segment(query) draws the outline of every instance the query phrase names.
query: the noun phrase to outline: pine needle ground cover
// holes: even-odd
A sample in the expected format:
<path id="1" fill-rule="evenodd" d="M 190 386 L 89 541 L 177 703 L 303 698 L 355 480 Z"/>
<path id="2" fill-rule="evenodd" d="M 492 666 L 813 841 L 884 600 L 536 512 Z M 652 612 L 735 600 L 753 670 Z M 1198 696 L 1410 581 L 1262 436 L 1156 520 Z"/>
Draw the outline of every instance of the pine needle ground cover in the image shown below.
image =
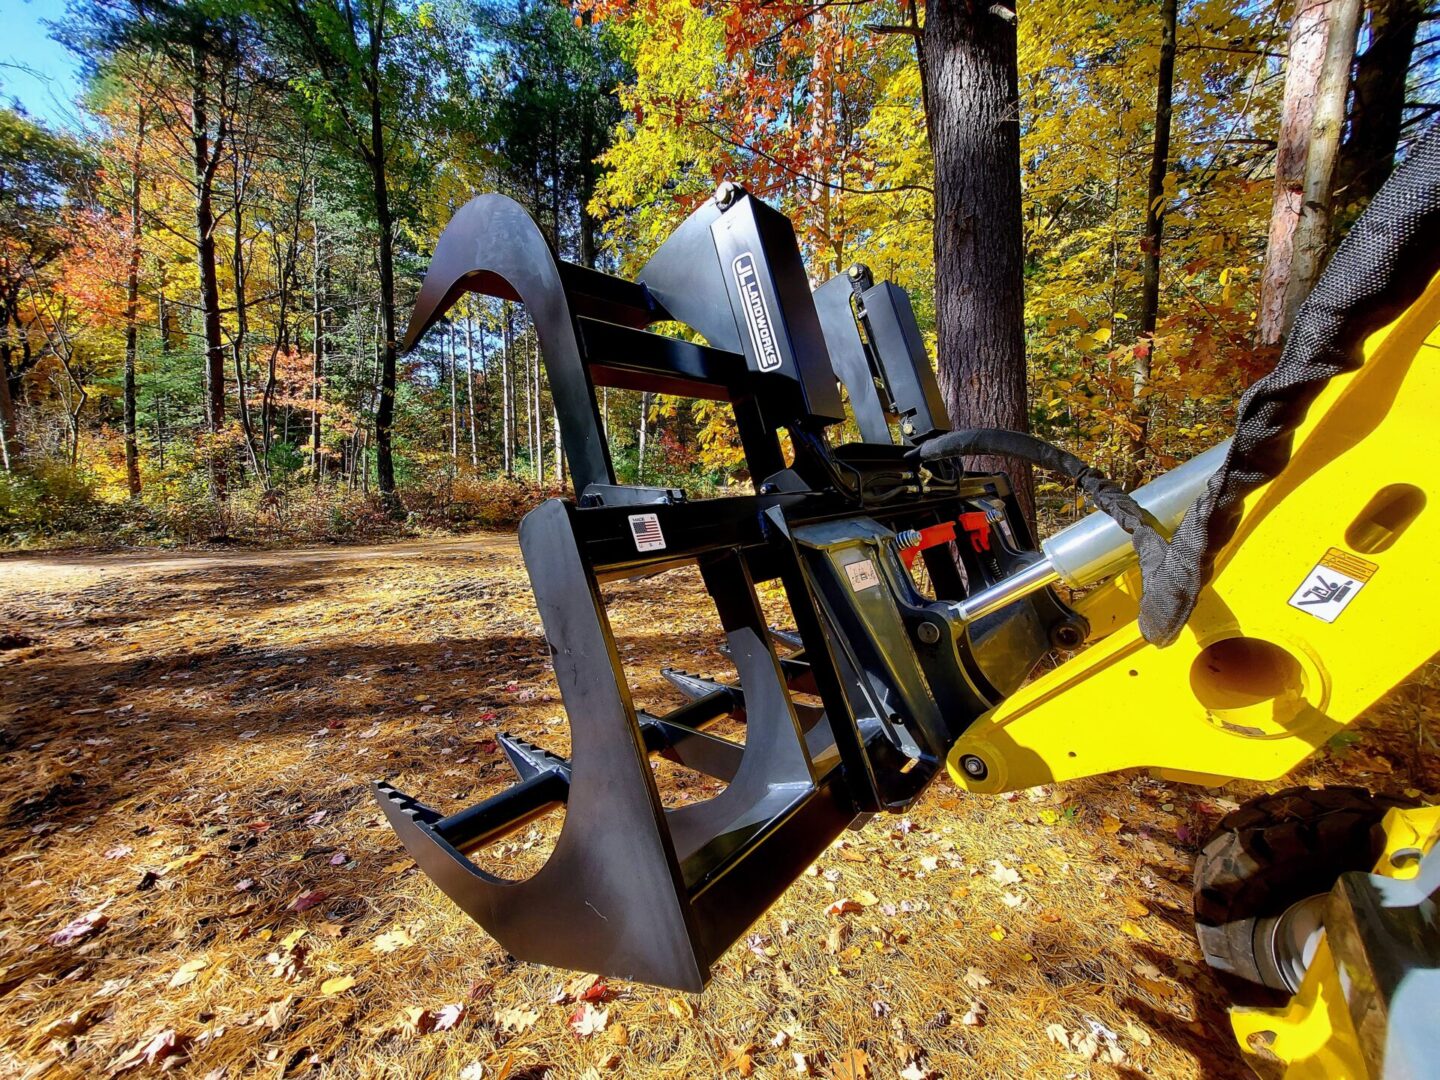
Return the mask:
<path id="1" fill-rule="evenodd" d="M 495 736 L 508 730 L 564 753 L 568 734 L 519 553 L 510 535 L 482 534 L 472 539 L 321 551 L 163 555 L 58 555 L 0 560 L 0 1075 L 31 1078 L 129 1075 L 407 1077 L 785 1077 L 1244 1076 L 1217 989 L 1192 943 L 1189 864 L 1212 824 L 1260 785 L 1204 790 L 1128 774 L 990 799 L 965 797 L 940 782 L 908 816 L 880 818 L 840 839 L 721 962 L 709 990 L 695 997 L 515 963 L 415 870 L 364 789 L 382 777 L 448 810 L 472 803 L 510 782 Z M 695 575 L 679 572 L 607 588 L 610 613 L 639 705 L 679 704 L 657 672 L 663 664 L 729 678 L 716 621 Z M 1436 754 L 1425 729 L 1440 700 L 1433 663 L 1394 692 L 1290 782 L 1346 782 L 1413 796 L 1437 792 Z M 486 866 L 514 877 L 539 866 L 561 823 L 554 815 L 486 852 Z M 711 782 L 664 763 L 656 775 L 669 805 L 713 795 Z"/>

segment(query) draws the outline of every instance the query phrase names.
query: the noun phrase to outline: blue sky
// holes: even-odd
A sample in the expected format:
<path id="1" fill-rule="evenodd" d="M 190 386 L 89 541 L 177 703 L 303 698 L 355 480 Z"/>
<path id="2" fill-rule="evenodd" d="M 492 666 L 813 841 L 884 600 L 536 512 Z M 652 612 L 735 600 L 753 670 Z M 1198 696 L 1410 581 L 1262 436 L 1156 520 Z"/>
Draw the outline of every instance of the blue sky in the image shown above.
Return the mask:
<path id="1" fill-rule="evenodd" d="M 78 127 L 78 115 L 73 103 L 80 86 L 77 61 L 64 47 L 50 39 L 42 20 L 58 21 L 64 17 L 65 0 L 0 0 L 0 99 L 8 103 L 18 102 L 30 115 L 53 126 Z"/>

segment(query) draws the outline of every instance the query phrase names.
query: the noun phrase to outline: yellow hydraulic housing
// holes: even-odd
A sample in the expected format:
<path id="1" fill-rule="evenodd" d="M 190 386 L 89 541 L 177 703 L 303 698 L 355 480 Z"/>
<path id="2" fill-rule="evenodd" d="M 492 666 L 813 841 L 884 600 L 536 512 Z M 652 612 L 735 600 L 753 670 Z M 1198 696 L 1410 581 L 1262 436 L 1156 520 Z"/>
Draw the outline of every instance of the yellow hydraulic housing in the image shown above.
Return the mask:
<path id="1" fill-rule="evenodd" d="M 1295 434 L 1292 457 L 1280 476 L 1248 497 L 1237 533 L 1216 560 L 1216 571 L 1179 641 L 1161 650 L 1144 641 L 1135 623 L 1138 583 L 1134 572 L 1103 586 L 1076 604 L 1091 622 L 1093 645 L 1030 683 L 970 727 L 948 756 L 950 774 L 965 790 L 992 793 L 1145 766 L 1170 779 L 1214 784 L 1235 778 L 1266 780 L 1280 778 L 1432 655 L 1440 642 L 1440 515 L 1437 460 L 1440 450 L 1440 282 L 1438 278 L 1401 317 L 1366 341 L 1364 365 L 1329 382 Z M 960 763 L 973 754 L 985 767 L 966 770 Z"/>
<path id="2" fill-rule="evenodd" d="M 1342 901 L 1332 893 L 1324 922 L 1327 927 L 1297 993 L 1282 1009 L 1232 1008 L 1231 1022 L 1240 1045 L 1258 1075 L 1293 1080 L 1365 1080 L 1378 1075 L 1385 1058 L 1386 1020 L 1384 1004 L 1372 990 L 1368 969 L 1338 961 L 1328 935 L 1346 933 L 1348 923 Z M 1411 810 L 1390 810 L 1383 822 L 1387 842 L 1373 873 L 1402 881 L 1416 877 L 1421 856 L 1431 851 L 1440 837 L 1440 806 Z"/>

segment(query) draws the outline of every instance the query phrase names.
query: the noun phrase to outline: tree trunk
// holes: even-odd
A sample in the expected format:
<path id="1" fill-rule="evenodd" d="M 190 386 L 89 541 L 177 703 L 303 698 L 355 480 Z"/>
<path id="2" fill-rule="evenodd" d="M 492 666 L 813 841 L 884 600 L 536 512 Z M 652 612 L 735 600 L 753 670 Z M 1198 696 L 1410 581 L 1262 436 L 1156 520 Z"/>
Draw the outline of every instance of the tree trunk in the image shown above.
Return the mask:
<path id="1" fill-rule="evenodd" d="M 328 265 L 322 273 L 322 248 L 318 207 L 315 195 L 316 185 L 312 179 L 311 191 L 312 209 L 314 216 L 312 245 L 314 264 L 312 283 L 313 302 L 312 311 L 312 346 L 311 425 L 310 438 L 313 462 L 314 478 L 318 482 L 324 478 L 324 464 L 322 450 L 322 393 L 325 353 L 325 297 L 328 272 Z"/>
<path id="2" fill-rule="evenodd" d="M 1277 147 L 1275 192 L 1261 290 L 1256 342 L 1264 346 L 1278 346 L 1288 332 L 1300 303 L 1310 291 L 1328 249 L 1331 193 L 1360 10 L 1360 0 L 1298 0 L 1290 35 L 1280 132 Z"/>
<path id="3" fill-rule="evenodd" d="M 466 394 L 470 448 L 470 454 L 472 469 L 478 469 L 478 447 L 476 426 L 477 414 L 475 394 L 473 339 L 473 313 L 470 309 L 474 301 L 468 301 L 467 306 L 467 314 L 465 320 L 465 347 L 467 366 Z"/>
<path id="4" fill-rule="evenodd" d="M 643 391 L 641 395 L 637 445 L 637 461 L 636 484 L 643 484 L 643 477 L 647 445 L 648 425 L 648 416 L 652 394 Z"/>
<path id="5" fill-rule="evenodd" d="M 934 237 L 939 381 L 951 423 L 957 428 L 986 427 L 1028 430 L 1023 322 L 1023 235 L 1020 176 L 1016 34 L 1013 15 L 998 5 L 989 8 L 953 0 L 937 0 L 929 6 L 922 41 L 935 177 Z M 1033 518 L 1033 495 L 1028 465 L 1017 461 L 977 457 L 969 462 L 971 469 L 1008 471 L 1025 512 Z"/>
<path id="6" fill-rule="evenodd" d="M 1418 0 L 1369 0 L 1369 45 L 1356 61 L 1353 100 L 1347 137 L 1342 149 L 1338 217 L 1350 217 L 1365 206 L 1392 172 L 1400 139 L 1407 81 L 1422 11 Z"/>
<path id="7" fill-rule="evenodd" d="M 194 172 L 197 261 L 206 361 L 206 416 L 209 433 L 215 442 L 210 451 L 211 494 L 218 502 L 225 497 L 228 474 L 227 456 L 219 443 L 225 424 L 225 359 L 220 310 L 213 208 L 213 178 L 220 151 L 220 146 L 211 147 L 208 128 L 207 61 L 199 48 L 192 50 L 191 88 L 193 168 Z"/>
<path id="8" fill-rule="evenodd" d="M 458 390 L 458 364 L 456 343 L 457 331 L 452 320 L 447 333 L 449 351 L 450 407 L 450 449 L 453 465 L 458 471 L 459 433 Z"/>
<path id="9" fill-rule="evenodd" d="M 389 203 L 386 169 L 386 153 L 379 86 L 379 27 L 373 29 L 372 66 L 373 84 L 370 105 L 370 167 L 379 237 L 378 250 L 382 343 L 379 399 L 375 422 L 378 486 L 391 512 L 398 514 L 403 509 L 395 492 L 395 477 L 392 441 L 396 388 L 397 356 L 393 240 L 394 223 Z"/>
<path id="10" fill-rule="evenodd" d="M 141 154 L 145 136 L 146 118 L 143 106 L 137 112 L 137 130 L 132 165 L 130 192 L 130 246 L 126 284 L 124 380 L 123 387 L 123 415 L 124 449 L 127 490 L 130 499 L 137 499 L 141 493 L 137 429 L 137 393 L 136 378 L 138 343 L 138 304 L 143 225 L 141 214 Z"/>
<path id="11" fill-rule="evenodd" d="M 512 394 L 513 386 L 512 363 L 512 339 L 511 310 L 509 301 L 503 301 L 502 326 L 502 362 L 501 366 L 502 380 L 501 394 L 502 398 L 502 427 L 501 436 L 503 447 L 503 469 L 507 477 L 513 476 L 513 413 Z"/>
<path id="12" fill-rule="evenodd" d="M 7 312 L 0 326 L 0 462 L 8 473 L 17 466 L 21 447 L 18 431 L 18 420 L 11 391 L 11 371 L 10 367 L 12 350 L 9 337 L 9 320 Z"/>
<path id="13" fill-rule="evenodd" d="M 1133 422 L 1135 426 L 1131 441 L 1129 487 L 1134 488 L 1141 483 L 1146 456 L 1150 422 L 1149 390 L 1153 364 L 1154 336 L 1158 318 L 1161 256 L 1164 221 L 1165 181 L 1168 173 L 1176 44 L 1177 0 L 1161 0 L 1161 43 L 1157 79 L 1155 118 L 1147 197 L 1145 227 L 1142 243 L 1143 262 L 1142 289 L 1138 335 L 1133 364 Z"/>

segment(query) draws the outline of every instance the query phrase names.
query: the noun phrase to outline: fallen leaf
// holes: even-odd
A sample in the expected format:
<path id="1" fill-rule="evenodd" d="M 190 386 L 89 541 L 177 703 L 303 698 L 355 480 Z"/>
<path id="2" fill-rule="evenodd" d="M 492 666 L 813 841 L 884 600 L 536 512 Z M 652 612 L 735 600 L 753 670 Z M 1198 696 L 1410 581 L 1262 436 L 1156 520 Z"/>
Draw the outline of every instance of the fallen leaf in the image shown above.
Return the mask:
<path id="1" fill-rule="evenodd" d="M 987 988 L 992 984 L 990 979 L 974 967 L 968 967 L 966 971 L 962 976 L 962 981 L 966 987 L 978 991 Z"/>
<path id="2" fill-rule="evenodd" d="M 399 1028 L 401 1034 L 409 1036 L 417 1036 L 427 1034 L 434 1028 L 436 1019 L 433 1013 L 427 1008 L 415 1006 L 406 1008 L 402 1013 Z"/>
<path id="3" fill-rule="evenodd" d="M 747 1043 L 742 1045 L 729 1048 L 721 1067 L 722 1072 L 733 1070 L 743 1077 L 748 1077 L 754 1074 L 755 1068 L 753 1054 L 756 1048 L 753 1044 Z"/>
<path id="4" fill-rule="evenodd" d="M 982 1002 L 972 998 L 966 1013 L 961 1018 L 962 1025 L 973 1027 L 983 1026 L 988 1009 Z"/>
<path id="5" fill-rule="evenodd" d="M 583 1001 L 569 1018 L 569 1025 L 578 1037 L 585 1038 L 604 1030 L 608 1022 L 608 1010 L 597 1010 L 589 1001 Z"/>
<path id="6" fill-rule="evenodd" d="M 306 889 L 296 896 L 287 907 L 289 911 L 302 912 L 323 903 L 328 897 L 327 893 L 319 889 Z"/>
<path id="7" fill-rule="evenodd" d="M 1116 835 L 1123 828 L 1121 820 L 1113 815 L 1106 815 L 1102 821 L 1102 830 L 1108 835 Z"/>
<path id="8" fill-rule="evenodd" d="M 850 898 L 843 898 L 830 904 L 826 910 L 828 915 L 841 915 L 856 912 L 863 910 L 863 906 L 858 900 Z"/>
<path id="9" fill-rule="evenodd" d="M 999 860 L 991 860 L 992 871 L 989 876 L 995 882 L 1002 885 L 1011 885 L 1019 883 L 1021 879 L 1020 873 L 1003 865 Z"/>
<path id="10" fill-rule="evenodd" d="M 497 1027 L 502 1030 L 517 1033 L 521 1033 L 533 1026 L 538 1019 L 539 1013 L 535 1011 L 516 1008 L 497 1009 L 494 1017 Z"/>
<path id="11" fill-rule="evenodd" d="M 153 1066 L 183 1054 L 186 1046 L 190 1040 L 189 1036 L 180 1035 L 175 1029 L 169 1029 L 144 1038 L 126 1055 L 112 1064 L 110 1068 L 112 1076 L 141 1066 Z"/>
<path id="12" fill-rule="evenodd" d="M 297 1000 L 296 995 L 289 995 L 279 1001 L 272 1003 L 259 1023 L 273 1032 L 278 1031 L 286 1022 Z"/>
<path id="13" fill-rule="evenodd" d="M 159 872 L 161 876 L 177 871 L 189 869 L 209 857 L 209 852 L 195 852 L 175 859 L 165 864 Z"/>
<path id="14" fill-rule="evenodd" d="M 390 953 L 415 944 L 411 935 L 405 929 L 397 929 L 379 935 L 371 942 L 371 948 L 375 951 L 381 953 Z"/>
<path id="15" fill-rule="evenodd" d="M 478 1062 L 473 1062 L 462 1068 L 458 1075 L 459 1080 L 484 1080 L 485 1076 L 485 1070 L 483 1065 Z"/>
<path id="16" fill-rule="evenodd" d="M 105 913 L 106 904 L 90 911 L 71 922 L 48 937 L 46 941 L 55 946 L 66 946 L 80 941 L 104 928 L 110 919 Z"/>
<path id="17" fill-rule="evenodd" d="M 1136 919 L 1147 917 L 1151 913 L 1146 905 L 1132 898 L 1127 897 L 1124 902 L 1126 914 Z"/>
<path id="18" fill-rule="evenodd" d="M 315 826 L 321 824 L 329 814 L 324 810 L 320 810 L 311 814 L 305 819 L 304 824 L 308 826 Z"/>
<path id="19" fill-rule="evenodd" d="M 466 1005 L 459 1003 L 453 1003 L 441 1008 L 435 1017 L 434 1030 L 439 1031 L 451 1030 L 463 1021 L 468 1012 Z"/>
<path id="20" fill-rule="evenodd" d="M 236 892 L 245 892 L 254 887 L 254 880 L 247 877 L 236 882 L 234 888 Z"/>
<path id="21" fill-rule="evenodd" d="M 1062 1024 L 1051 1024 L 1046 1027 L 1045 1032 L 1047 1039 L 1058 1044 L 1067 1051 L 1071 1049 L 1071 1039 L 1070 1034 Z"/>
<path id="22" fill-rule="evenodd" d="M 209 966 L 208 960 L 204 958 L 195 958 L 184 963 L 174 974 L 168 984 L 170 988 L 180 987 L 193 981 L 202 970 Z"/>
<path id="23" fill-rule="evenodd" d="M 815 1076 L 816 1055 L 799 1052 L 794 1052 L 792 1058 L 794 1065 L 794 1071 L 801 1076 Z"/>
<path id="24" fill-rule="evenodd" d="M 117 859 L 124 858 L 133 853 L 133 848 L 127 845 L 119 845 L 109 849 L 104 854 L 105 859 Z"/>
<path id="25" fill-rule="evenodd" d="M 993 940 L 998 941 L 1004 940 L 1006 936 L 1006 932 L 1004 928 L 998 925 L 996 925 L 989 933 L 989 935 Z"/>
<path id="26" fill-rule="evenodd" d="M 689 1020 L 695 1017 L 695 1009 L 693 1005 L 688 999 L 677 997 L 670 997 L 667 1002 L 667 1010 L 671 1015 L 680 1020 Z"/>
<path id="27" fill-rule="evenodd" d="M 1058 824 L 1061 819 L 1061 815 L 1057 810 L 1047 808 L 1039 811 L 1039 817 L 1042 822 L 1049 826 L 1054 826 Z"/>
<path id="28" fill-rule="evenodd" d="M 867 890 L 861 890 L 854 895 L 854 901 L 864 907 L 868 907 L 873 906 L 879 903 L 879 897 L 875 894 Z"/>
<path id="29" fill-rule="evenodd" d="M 871 1080 L 872 1075 L 869 1064 L 868 1056 L 864 1050 L 856 1048 L 846 1051 L 836 1060 L 833 1072 L 834 1080 Z"/>
<path id="30" fill-rule="evenodd" d="M 1129 1020 L 1125 1022 L 1126 1034 L 1135 1042 L 1141 1045 L 1148 1046 L 1152 1045 L 1152 1038 L 1148 1030 Z"/>
<path id="31" fill-rule="evenodd" d="M 1147 932 L 1132 921 L 1126 920 L 1121 922 L 1119 927 L 1122 932 L 1141 941 L 1149 942 L 1153 940 Z"/>
<path id="32" fill-rule="evenodd" d="M 356 984 L 356 979 L 348 974 L 331 978 L 323 982 L 321 986 L 321 993 L 326 996 L 333 996 L 345 992 Z"/>

